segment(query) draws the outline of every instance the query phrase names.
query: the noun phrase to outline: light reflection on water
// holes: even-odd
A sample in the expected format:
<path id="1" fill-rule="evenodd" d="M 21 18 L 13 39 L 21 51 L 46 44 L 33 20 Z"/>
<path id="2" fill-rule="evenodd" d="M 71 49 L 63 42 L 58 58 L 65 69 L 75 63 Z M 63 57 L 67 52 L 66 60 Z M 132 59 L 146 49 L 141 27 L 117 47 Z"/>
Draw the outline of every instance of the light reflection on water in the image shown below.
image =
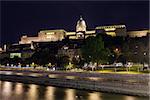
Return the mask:
<path id="1" fill-rule="evenodd" d="M 87 99 L 92 100 L 103 100 L 101 98 L 101 94 L 98 92 L 92 92 L 94 93 L 89 93 L 89 98 Z"/>
<path id="2" fill-rule="evenodd" d="M 134 100 L 136 99 L 130 96 L 125 96 L 125 99 L 128 100 Z"/>
<path id="3" fill-rule="evenodd" d="M 3 95 L 5 100 L 9 100 L 11 95 L 12 95 L 12 89 L 11 91 L 12 87 L 12 83 L 10 82 L 4 82 L 3 86 L 1 92 L 2 90 L 2 97 Z"/>
<path id="4" fill-rule="evenodd" d="M 76 99 L 75 90 L 73 89 L 68 89 L 64 92 L 66 92 L 66 95 L 65 100 L 75 100 Z"/>
<path id="5" fill-rule="evenodd" d="M 27 100 L 37 100 L 38 98 L 38 90 L 37 92 L 38 85 L 31 84 L 30 83 L 29 88 L 27 95 Z"/>
<path id="6" fill-rule="evenodd" d="M 0 81 L 0 86 L 1 84 L 0 90 L 0 94 L 1 100 L 149 100 L 149 98 L 147 97 L 128 96 L 127 95 L 113 94 L 98 92 L 87 91 L 72 89 L 65 88 L 61 88 L 50 86 L 45 86 L 32 84 L 14 83 L 15 82 Z"/>
<path id="7" fill-rule="evenodd" d="M 0 74 L 4 74 L 9 75 L 13 74 L 13 72 L 9 71 L 0 71 Z"/>
<path id="8" fill-rule="evenodd" d="M 23 84 L 21 83 L 16 83 L 15 87 L 15 91 L 14 91 L 16 95 L 21 95 L 23 92 Z"/>
<path id="9" fill-rule="evenodd" d="M 46 87 L 45 99 L 48 100 L 55 100 L 54 95 L 55 91 L 55 87 L 47 86 L 49 87 Z"/>

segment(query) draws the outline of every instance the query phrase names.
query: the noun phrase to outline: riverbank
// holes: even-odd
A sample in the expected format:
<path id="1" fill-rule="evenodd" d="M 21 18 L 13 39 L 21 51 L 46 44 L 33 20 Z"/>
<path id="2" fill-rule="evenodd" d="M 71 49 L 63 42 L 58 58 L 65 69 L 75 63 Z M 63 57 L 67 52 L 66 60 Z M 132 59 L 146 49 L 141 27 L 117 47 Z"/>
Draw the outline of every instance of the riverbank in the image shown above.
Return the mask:
<path id="1" fill-rule="evenodd" d="M 114 74 L 112 73 L 117 74 L 150 74 L 150 70 L 144 70 L 142 71 L 138 68 L 140 67 L 134 66 L 131 68 L 130 69 L 130 70 L 124 67 L 122 68 L 105 68 L 95 71 L 91 71 L 80 69 L 65 70 L 57 70 L 54 72 L 58 71 L 65 72 L 85 72 L 90 73 L 88 72 L 97 73 L 110 73 Z M 19 67 L 21 68 L 17 67 L 19 68 L 9 67 L 0 67 L 0 70 L 12 70 L 17 71 L 15 70 L 24 71 L 40 71 L 44 72 L 42 71 L 47 72 L 52 72 L 52 70 L 49 70 L 45 67 L 46 68 L 42 67 L 35 67 L 37 68 L 29 67 L 25 68 L 27 67 Z"/>
<path id="2" fill-rule="evenodd" d="M 136 74 L 132 75 L 133 74 L 128 75 L 116 74 L 106 74 L 95 73 L 71 72 L 48 72 L 28 71 L 30 72 L 26 71 L 24 72 L 22 71 L 9 71 L 15 74 L 7 74 L 1 73 L 1 79 L 2 81 L 6 81 L 19 82 L 32 84 L 49 85 L 61 87 L 65 87 L 72 88 L 88 90 L 100 91 L 104 92 L 115 93 L 130 95 L 143 96 L 148 96 L 150 95 L 149 86 L 149 76 L 148 74 L 140 75 Z M 39 75 L 36 76 L 36 75 L 31 76 L 29 75 L 34 73 L 35 75 L 35 73 Z M 54 75 L 57 75 L 57 77 L 50 77 Z M 66 78 L 70 76 L 73 76 L 70 78 Z M 18 73 L 23 73 L 19 75 Z"/>

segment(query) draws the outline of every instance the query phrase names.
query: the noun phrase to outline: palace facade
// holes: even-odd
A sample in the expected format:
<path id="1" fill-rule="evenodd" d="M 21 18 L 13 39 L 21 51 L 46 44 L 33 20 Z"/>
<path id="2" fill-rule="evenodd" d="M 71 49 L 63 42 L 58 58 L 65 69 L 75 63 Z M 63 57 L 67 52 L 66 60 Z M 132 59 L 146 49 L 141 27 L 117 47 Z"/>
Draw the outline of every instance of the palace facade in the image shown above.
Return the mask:
<path id="1" fill-rule="evenodd" d="M 90 36 L 96 36 L 98 34 L 105 34 L 113 36 L 120 36 L 127 37 L 125 36 L 134 37 L 139 37 L 146 36 L 150 30 L 131 31 L 127 32 L 126 26 L 124 25 L 117 25 L 101 26 L 97 26 L 95 29 L 91 30 L 87 30 L 87 28 L 85 20 L 81 17 L 80 18 L 77 22 L 76 29 L 76 31 L 74 32 L 68 32 L 63 29 L 51 30 L 40 30 L 42 31 L 38 32 L 38 36 L 36 37 L 29 37 L 26 35 L 22 36 L 19 42 L 19 44 L 31 44 L 33 42 L 46 42 L 57 41 L 61 41 L 66 38 L 73 39 L 84 39 Z"/>

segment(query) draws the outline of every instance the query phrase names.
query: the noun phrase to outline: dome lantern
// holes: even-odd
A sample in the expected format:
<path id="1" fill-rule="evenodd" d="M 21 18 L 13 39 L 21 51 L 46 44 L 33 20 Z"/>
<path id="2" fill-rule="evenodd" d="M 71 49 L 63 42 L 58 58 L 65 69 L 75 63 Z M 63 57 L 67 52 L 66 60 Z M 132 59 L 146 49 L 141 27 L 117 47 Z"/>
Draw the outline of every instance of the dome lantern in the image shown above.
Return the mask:
<path id="1" fill-rule="evenodd" d="M 80 18 L 77 22 L 76 28 L 76 32 L 85 32 L 86 30 L 86 24 L 81 15 Z"/>

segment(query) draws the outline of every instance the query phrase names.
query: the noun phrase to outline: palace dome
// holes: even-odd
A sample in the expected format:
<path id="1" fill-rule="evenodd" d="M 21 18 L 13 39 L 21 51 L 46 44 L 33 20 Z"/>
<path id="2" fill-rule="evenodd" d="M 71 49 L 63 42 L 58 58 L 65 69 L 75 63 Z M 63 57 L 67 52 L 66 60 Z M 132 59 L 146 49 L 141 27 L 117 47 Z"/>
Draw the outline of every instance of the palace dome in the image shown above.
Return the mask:
<path id="1" fill-rule="evenodd" d="M 81 32 L 79 31 L 83 32 L 81 31 L 86 31 L 86 24 L 82 17 L 79 17 L 81 18 L 77 21 L 76 32 Z"/>

